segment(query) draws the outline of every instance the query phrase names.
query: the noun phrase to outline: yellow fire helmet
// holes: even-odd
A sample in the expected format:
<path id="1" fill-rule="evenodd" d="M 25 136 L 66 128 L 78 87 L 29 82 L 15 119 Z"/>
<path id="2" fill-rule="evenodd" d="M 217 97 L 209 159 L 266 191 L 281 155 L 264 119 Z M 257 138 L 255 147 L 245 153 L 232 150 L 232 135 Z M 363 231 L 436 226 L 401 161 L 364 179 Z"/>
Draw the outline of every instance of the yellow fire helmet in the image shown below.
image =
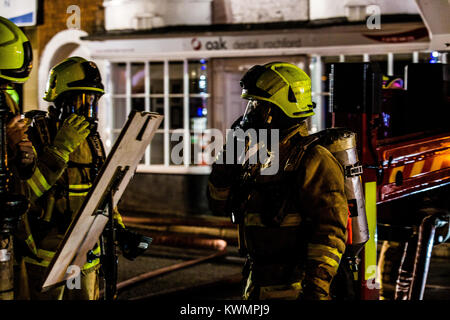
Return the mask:
<path id="1" fill-rule="evenodd" d="M 50 102 L 54 101 L 63 93 L 70 91 L 82 91 L 97 92 L 100 94 L 104 94 L 104 88 L 99 70 L 96 64 L 81 57 L 71 57 L 66 59 L 52 68 L 49 77 L 46 87 L 46 91 L 43 99 Z"/>
<path id="2" fill-rule="evenodd" d="M 249 100 L 262 100 L 271 102 L 280 108 L 289 118 L 299 118 L 308 117 L 314 115 L 313 109 L 315 106 L 312 101 L 311 94 L 311 81 L 308 75 L 302 70 L 293 64 L 281 62 L 273 62 L 263 65 L 257 65 L 252 67 L 242 78 L 240 84 L 242 88 L 242 92 L 241 97 Z"/>
<path id="3" fill-rule="evenodd" d="M 7 82 L 22 83 L 28 80 L 32 67 L 32 51 L 30 43 L 28 39 L 22 31 L 12 22 L 4 17 L 0 17 L 0 78 L 9 81 Z"/>

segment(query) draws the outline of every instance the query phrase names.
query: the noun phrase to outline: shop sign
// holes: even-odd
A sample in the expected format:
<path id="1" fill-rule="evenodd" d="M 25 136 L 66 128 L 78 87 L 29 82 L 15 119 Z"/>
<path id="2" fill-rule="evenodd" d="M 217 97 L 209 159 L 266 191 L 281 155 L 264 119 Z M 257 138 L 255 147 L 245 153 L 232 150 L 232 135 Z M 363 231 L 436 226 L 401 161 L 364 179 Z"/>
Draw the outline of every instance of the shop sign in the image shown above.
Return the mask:
<path id="1" fill-rule="evenodd" d="M 0 12 L 2 16 L 10 20 L 19 26 L 31 26 L 36 25 L 37 9 L 37 0 L 0 0 Z"/>
<path id="2" fill-rule="evenodd" d="M 278 36 L 250 37 L 220 37 L 213 38 L 209 37 L 207 38 L 192 38 L 190 42 L 190 49 L 195 51 L 202 50 L 212 51 L 213 50 L 240 50 L 249 49 L 272 48 L 283 48 L 302 47 L 302 40 L 300 36 L 296 35 L 290 35 L 282 36 L 276 35 Z"/>

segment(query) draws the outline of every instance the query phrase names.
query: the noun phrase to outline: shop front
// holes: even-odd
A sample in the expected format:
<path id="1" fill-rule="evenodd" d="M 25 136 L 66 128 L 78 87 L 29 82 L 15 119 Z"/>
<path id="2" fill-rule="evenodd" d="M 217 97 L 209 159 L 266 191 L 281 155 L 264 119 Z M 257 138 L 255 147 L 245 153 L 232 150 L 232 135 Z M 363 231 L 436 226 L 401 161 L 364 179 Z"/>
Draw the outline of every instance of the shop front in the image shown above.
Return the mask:
<path id="1" fill-rule="evenodd" d="M 379 61 L 384 65 L 387 74 L 394 73 L 394 65 L 400 70 L 398 63 L 426 58 L 429 43 L 426 29 L 421 21 L 385 24 L 382 31 L 369 31 L 365 24 L 348 23 L 340 26 L 311 24 L 288 26 L 279 24 L 255 25 L 252 30 L 238 30 L 237 26 L 173 27 L 141 31 L 110 32 L 82 37 L 82 45 L 90 54 L 90 58 L 100 66 L 106 87 L 106 93 L 100 107 L 100 132 L 109 150 L 131 110 L 154 111 L 164 115 L 164 120 L 141 162 L 135 177 L 129 186 L 121 202 L 122 210 L 168 214 L 210 214 L 207 204 L 206 193 L 207 180 L 213 155 L 204 151 L 211 142 L 211 130 L 216 129 L 223 133 L 244 110 L 246 103 L 240 97 L 239 79 L 251 66 L 272 61 L 284 61 L 296 64 L 311 76 L 313 96 L 317 106 L 309 125 L 311 133 L 324 129 L 327 123 L 327 63 L 342 61 Z"/>

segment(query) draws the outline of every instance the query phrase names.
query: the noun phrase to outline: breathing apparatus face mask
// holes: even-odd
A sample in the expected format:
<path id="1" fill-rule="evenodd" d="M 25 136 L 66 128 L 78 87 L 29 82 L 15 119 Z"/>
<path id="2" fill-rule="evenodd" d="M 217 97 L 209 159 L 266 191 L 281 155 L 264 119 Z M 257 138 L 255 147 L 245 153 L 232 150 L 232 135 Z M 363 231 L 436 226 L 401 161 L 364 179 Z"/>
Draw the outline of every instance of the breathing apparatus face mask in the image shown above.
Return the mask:
<path id="1" fill-rule="evenodd" d="M 92 124 L 96 124 L 97 120 L 98 102 L 101 96 L 100 94 L 92 92 L 75 92 L 71 93 L 68 93 L 63 99 L 60 104 L 62 113 L 62 119 L 66 119 L 68 117 L 72 114 L 76 114 L 80 116 L 84 116 L 88 122 Z"/>
<path id="2" fill-rule="evenodd" d="M 267 129 L 271 127 L 272 115 L 271 117 L 272 112 L 272 108 L 271 104 L 264 101 L 253 100 L 249 100 L 243 116 L 241 121 L 240 126 L 244 131 L 250 128 L 257 129 Z"/>
<path id="3" fill-rule="evenodd" d="M 285 115 L 283 111 L 277 106 L 270 102 L 261 100 L 249 100 L 245 111 L 241 121 L 240 126 L 244 131 L 249 128 L 258 129 L 281 129 L 279 130 L 288 129 L 304 120 L 300 118 L 292 118 L 292 119 Z"/>

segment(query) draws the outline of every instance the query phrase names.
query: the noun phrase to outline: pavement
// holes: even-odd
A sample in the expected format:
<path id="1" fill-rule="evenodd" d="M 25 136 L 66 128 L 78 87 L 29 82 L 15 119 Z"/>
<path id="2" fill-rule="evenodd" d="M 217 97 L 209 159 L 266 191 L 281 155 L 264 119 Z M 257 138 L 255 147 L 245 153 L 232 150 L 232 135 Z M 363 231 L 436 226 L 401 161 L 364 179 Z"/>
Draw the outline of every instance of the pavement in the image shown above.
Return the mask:
<path id="1" fill-rule="evenodd" d="M 118 300 L 153 300 L 158 299 L 197 300 L 240 300 L 243 286 L 241 272 L 244 261 L 239 255 L 235 246 L 228 246 L 226 255 L 187 267 L 160 275 L 143 281 L 132 286 L 127 287 L 120 291 L 118 296 Z M 145 254 L 132 261 L 119 257 L 119 282 L 139 275 L 213 254 L 214 250 L 184 248 L 159 245 L 152 245 Z M 431 260 L 424 300 L 450 300 L 450 259 L 433 256 Z M 393 296 L 393 287 L 384 286 L 385 294 L 389 301 Z"/>
<path id="2" fill-rule="evenodd" d="M 124 217 L 125 224 L 137 231 L 153 238 L 153 243 L 143 255 L 131 262 L 119 255 L 119 270 L 118 279 L 119 283 L 134 277 L 144 275 L 149 276 L 147 279 L 121 289 L 118 296 L 118 300 L 192 299 L 205 300 L 240 300 L 242 291 L 244 285 L 241 273 L 244 263 L 244 259 L 238 255 L 236 227 L 230 223 L 228 219 L 204 216 L 187 219 L 183 217 L 167 217 L 155 215 L 126 213 Z M 450 243 L 435 246 L 433 250 L 425 293 L 424 300 L 450 300 Z M 204 246 L 204 239 L 214 240 L 228 244 L 225 254 L 199 262 L 194 260 L 217 254 L 218 250 L 209 245 Z M 388 300 L 393 298 L 394 288 L 384 284 L 384 297 Z M 188 263 L 192 265 L 176 269 L 181 265 Z M 154 272 L 161 273 L 155 276 Z"/>
<path id="3" fill-rule="evenodd" d="M 118 300 L 134 300 L 164 298 L 176 298 L 181 299 L 186 298 L 193 299 L 212 300 L 240 299 L 243 259 L 237 256 L 237 247 L 229 247 L 227 255 L 154 277 L 120 291 L 118 296 Z M 145 254 L 132 261 L 126 259 L 122 257 L 119 258 L 119 273 L 118 282 L 165 267 L 178 264 L 214 254 L 216 251 L 211 250 L 179 248 L 155 245 L 149 248 Z"/>

